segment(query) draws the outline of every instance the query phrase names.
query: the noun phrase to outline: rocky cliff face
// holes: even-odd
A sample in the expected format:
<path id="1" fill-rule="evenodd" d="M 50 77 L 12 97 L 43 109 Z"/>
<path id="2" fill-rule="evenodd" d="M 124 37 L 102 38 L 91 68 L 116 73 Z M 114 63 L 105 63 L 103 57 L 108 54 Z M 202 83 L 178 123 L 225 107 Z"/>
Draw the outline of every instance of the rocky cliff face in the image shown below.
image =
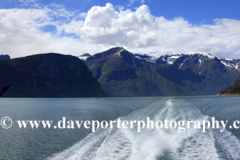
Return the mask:
<path id="1" fill-rule="evenodd" d="M 77 57 L 65 55 L 51 53 L 49 54 L 42 54 L 8 60 L 4 61 L 0 61 L 0 87 L 6 86 L 10 84 L 11 86 L 8 90 L 3 96 L 8 97 L 102 97 L 107 95 L 101 87 L 97 81 L 92 75 L 87 66 L 79 59 Z"/>

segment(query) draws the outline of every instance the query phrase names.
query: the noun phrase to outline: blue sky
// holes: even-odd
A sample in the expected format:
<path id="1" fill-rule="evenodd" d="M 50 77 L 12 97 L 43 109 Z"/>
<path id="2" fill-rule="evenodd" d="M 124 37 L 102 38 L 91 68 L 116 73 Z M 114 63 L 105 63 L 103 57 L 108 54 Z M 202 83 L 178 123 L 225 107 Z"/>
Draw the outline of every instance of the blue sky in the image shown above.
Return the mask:
<path id="1" fill-rule="evenodd" d="M 138 0 L 134 1 L 130 7 L 130 0 L 113 1 L 105 0 L 39 0 L 35 3 L 40 3 L 46 5 L 53 3 L 60 4 L 64 5 L 67 10 L 77 10 L 81 12 L 86 12 L 94 6 L 103 6 L 107 3 L 111 3 L 115 6 L 121 6 L 132 9 L 143 4 L 147 4 L 151 11 L 151 14 L 155 16 L 163 16 L 168 19 L 173 19 L 180 16 L 192 23 L 211 23 L 212 19 L 221 18 L 240 19 L 240 9 L 239 11 L 240 1 L 238 0 L 145 0 L 144 3 Z M 4 9 L 15 8 L 31 8 L 28 6 L 23 6 L 23 2 L 20 2 L 16 0 L 1 0 L 0 4 L 0 8 Z"/>
<path id="2" fill-rule="evenodd" d="M 57 52 L 65 54 L 80 55 L 87 52 L 96 53 L 109 48 L 117 46 L 122 46 L 132 52 L 145 53 L 156 53 L 157 56 L 164 54 L 170 54 L 184 52 L 207 52 L 220 57 L 240 57 L 240 13 L 239 8 L 240 4 L 240 0 L 124 0 L 120 1 L 92 0 L 0 0 L 0 49 L 14 58 L 28 55 L 46 52 Z"/>

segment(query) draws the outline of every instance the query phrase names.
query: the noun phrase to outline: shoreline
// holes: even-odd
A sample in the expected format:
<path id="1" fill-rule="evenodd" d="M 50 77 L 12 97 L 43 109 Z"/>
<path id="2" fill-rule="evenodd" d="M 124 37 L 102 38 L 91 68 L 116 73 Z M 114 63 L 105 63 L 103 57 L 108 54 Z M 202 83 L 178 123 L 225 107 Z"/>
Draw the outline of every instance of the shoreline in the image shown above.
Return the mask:
<path id="1" fill-rule="evenodd" d="M 232 93 L 222 93 L 224 94 L 219 93 L 219 94 L 216 95 L 219 96 L 240 96 L 240 93 L 236 94 Z"/>

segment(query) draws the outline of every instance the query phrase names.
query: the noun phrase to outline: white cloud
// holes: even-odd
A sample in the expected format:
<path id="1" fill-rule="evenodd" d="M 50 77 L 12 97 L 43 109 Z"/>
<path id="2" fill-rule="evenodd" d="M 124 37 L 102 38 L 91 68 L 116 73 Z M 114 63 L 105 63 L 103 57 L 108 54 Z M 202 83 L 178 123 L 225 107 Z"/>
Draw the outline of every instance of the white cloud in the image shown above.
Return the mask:
<path id="1" fill-rule="evenodd" d="M 35 54 L 41 53 L 52 52 L 56 52 L 66 54 L 79 55 L 88 52 L 97 52 L 102 49 L 102 48 L 94 44 L 86 43 L 82 40 L 78 38 L 74 38 L 60 35 L 63 32 L 76 34 L 76 30 L 78 26 L 83 24 L 82 20 L 78 20 L 79 16 L 71 15 L 73 13 L 65 11 L 59 7 L 59 10 L 53 10 L 47 7 L 44 7 L 36 9 L 0 9 L 0 50 L 3 52 L 0 54 L 9 54 L 12 58 Z M 54 34 L 49 32 L 43 32 L 41 28 L 47 25 L 52 25 L 56 26 L 58 33 Z M 58 16 L 56 12 L 61 12 L 61 16 L 66 18 L 64 19 L 55 21 L 53 20 L 54 16 Z M 72 16 L 75 18 L 69 18 Z"/>
<path id="2" fill-rule="evenodd" d="M 135 2 L 140 1 L 142 5 L 143 4 L 145 3 L 145 0 L 130 0 L 128 6 L 127 4 L 128 7 L 133 5 Z"/>
<path id="3" fill-rule="evenodd" d="M 19 2 L 26 3 L 34 3 L 38 1 L 39 0 L 19 0 Z"/>
<path id="4" fill-rule="evenodd" d="M 20 3 L 25 6 L 31 5 L 36 3 L 38 0 L 19 0 Z"/>
<path id="5" fill-rule="evenodd" d="M 10 54 L 11 57 L 16 57 L 45 52 L 57 52 L 65 54 L 70 54 L 79 55 L 87 52 L 96 53 L 108 48 L 118 46 L 122 46 L 132 52 L 155 53 L 159 54 L 186 52 L 190 51 L 197 52 L 207 52 L 224 57 L 240 57 L 240 50 L 239 46 L 240 42 L 240 20 L 228 19 L 215 19 L 212 24 L 195 25 L 190 23 L 181 17 L 176 18 L 173 20 L 168 20 L 163 17 L 158 17 L 151 15 L 150 10 L 145 4 L 133 10 L 115 7 L 108 2 L 104 7 L 94 6 L 86 13 L 80 13 L 76 11 L 69 11 L 65 9 L 63 5 L 53 4 L 46 6 L 40 4 L 36 4 L 30 9 L 0 9 L 0 46 L 1 54 Z M 52 25 L 56 27 L 56 32 L 52 32 L 43 30 L 44 26 Z"/>
<path id="6" fill-rule="evenodd" d="M 240 51 L 239 47 L 240 41 L 239 37 L 240 35 L 240 20 L 228 19 L 215 19 L 213 24 L 196 25 L 192 24 L 180 17 L 173 20 L 168 20 L 163 17 L 156 17 L 150 14 L 150 9 L 145 4 L 139 7 L 134 11 L 127 9 L 119 11 L 115 10 L 112 4 L 108 3 L 105 7 L 94 6 L 88 12 L 83 26 L 79 28 L 78 33 L 85 41 L 101 45 L 106 48 L 114 46 L 123 46 L 131 51 L 148 53 L 153 52 L 158 52 L 158 54 L 183 52 L 190 51 L 196 51 L 209 52 L 215 55 L 231 57 L 240 57 Z"/>

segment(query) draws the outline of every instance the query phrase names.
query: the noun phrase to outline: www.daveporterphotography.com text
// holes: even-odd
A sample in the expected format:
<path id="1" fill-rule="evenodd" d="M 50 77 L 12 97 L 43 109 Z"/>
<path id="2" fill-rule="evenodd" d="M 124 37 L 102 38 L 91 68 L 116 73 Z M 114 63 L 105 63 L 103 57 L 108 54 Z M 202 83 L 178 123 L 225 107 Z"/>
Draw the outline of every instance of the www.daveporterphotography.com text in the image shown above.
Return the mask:
<path id="1" fill-rule="evenodd" d="M 160 120 L 152 120 L 148 117 L 146 117 L 146 120 L 122 120 L 119 118 L 116 120 L 105 120 L 101 121 L 97 120 L 67 120 L 66 117 L 62 117 L 62 119 L 57 122 L 57 125 L 53 125 L 53 120 L 16 120 L 19 129 L 24 129 L 29 128 L 36 129 L 40 128 L 49 129 L 53 128 L 54 129 L 78 129 L 82 128 L 89 129 L 93 132 L 100 128 L 104 129 L 109 128 L 117 127 L 119 129 L 137 129 L 137 132 L 140 132 L 145 129 L 176 129 L 180 132 L 183 132 L 191 128 L 200 129 L 205 132 L 209 129 L 219 129 L 221 133 L 227 128 L 227 124 L 229 129 L 236 129 L 240 128 L 240 120 L 233 121 L 232 125 L 228 125 L 229 124 L 227 120 L 216 120 L 215 117 L 211 117 L 210 120 L 205 120 L 201 121 L 197 120 L 190 120 L 192 121 L 182 120 L 178 121 L 165 119 L 164 121 Z M 9 117 L 3 117 L 1 120 L 1 124 L 2 128 L 7 129 L 11 128 L 14 121 Z"/>

